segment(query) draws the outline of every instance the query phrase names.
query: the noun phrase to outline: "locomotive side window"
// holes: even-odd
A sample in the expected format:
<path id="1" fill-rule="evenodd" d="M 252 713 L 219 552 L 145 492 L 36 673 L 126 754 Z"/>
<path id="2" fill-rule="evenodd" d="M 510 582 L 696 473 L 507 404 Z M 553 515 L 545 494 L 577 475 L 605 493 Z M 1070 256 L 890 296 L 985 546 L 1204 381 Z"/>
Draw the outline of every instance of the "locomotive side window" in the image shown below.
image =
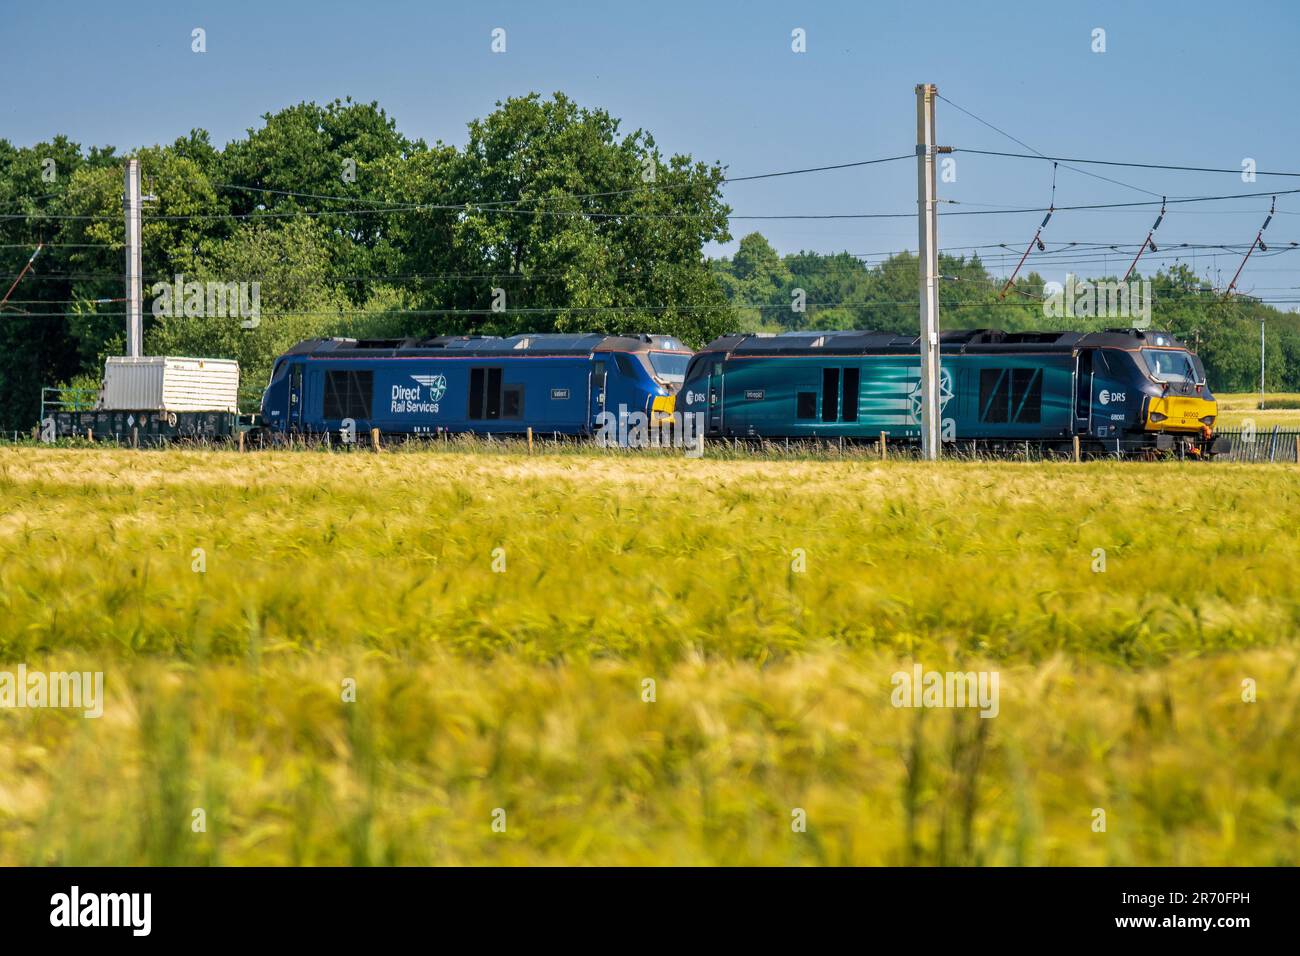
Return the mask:
<path id="1" fill-rule="evenodd" d="M 475 368 L 471 370 L 468 401 L 469 409 L 469 418 L 473 420 L 483 419 L 483 403 L 484 369 Z"/>
<path id="2" fill-rule="evenodd" d="M 1011 392 L 1012 406 L 1015 411 L 1015 421 L 1021 423 L 1041 423 L 1042 385 L 1042 368 L 1012 370 Z"/>
<path id="3" fill-rule="evenodd" d="M 823 373 L 822 404 L 822 420 L 826 422 L 834 422 L 838 417 L 839 368 L 824 368 Z"/>
<path id="4" fill-rule="evenodd" d="M 475 368 L 471 370 L 469 392 L 469 419 L 474 420 L 497 420 L 501 418 L 502 398 L 502 368 Z"/>
<path id="5" fill-rule="evenodd" d="M 634 364 L 630 356 L 624 353 L 614 353 L 615 357 L 615 361 L 620 374 L 630 377 L 635 377 L 635 372 Z"/>
<path id="6" fill-rule="evenodd" d="M 797 395 L 797 406 L 796 415 L 797 419 L 811 420 L 816 418 L 817 410 L 817 394 L 814 392 L 799 392 Z"/>
<path id="7" fill-rule="evenodd" d="M 323 416 L 327 419 L 342 419 L 347 418 L 366 420 L 371 418 L 371 403 L 373 392 L 373 371 L 332 370 L 326 372 L 323 401 Z"/>
<path id="8" fill-rule="evenodd" d="M 501 410 L 501 391 L 502 369 L 498 368 L 487 368 L 486 400 L 485 417 L 489 420 L 499 419 Z"/>
<path id="9" fill-rule="evenodd" d="M 505 386 L 503 390 L 502 419 L 522 420 L 524 403 L 524 386 L 519 384 Z"/>
<path id="10" fill-rule="evenodd" d="M 844 368 L 843 377 L 843 391 L 841 405 L 841 419 L 846 422 L 856 422 L 858 418 L 859 388 L 860 369 L 856 367 Z"/>
<path id="11" fill-rule="evenodd" d="M 992 423 L 1006 423 L 1008 404 L 1005 385 L 1006 370 L 1000 369 L 982 368 L 980 372 L 979 389 L 980 421 Z"/>
<path id="12" fill-rule="evenodd" d="M 1021 368 L 1009 369 L 993 369 L 985 368 L 980 370 L 980 421 L 990 423 L 1039 423 L 1041 419 L 1042 387 L 1042 370 Z"/>

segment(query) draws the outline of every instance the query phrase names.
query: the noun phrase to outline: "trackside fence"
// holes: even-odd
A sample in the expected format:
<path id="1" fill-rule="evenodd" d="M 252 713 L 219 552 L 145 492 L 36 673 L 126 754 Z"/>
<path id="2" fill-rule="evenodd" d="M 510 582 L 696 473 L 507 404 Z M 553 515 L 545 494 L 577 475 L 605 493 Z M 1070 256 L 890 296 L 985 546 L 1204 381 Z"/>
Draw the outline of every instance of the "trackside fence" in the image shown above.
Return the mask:
<path id="1" fill-rule="evenodd" d="M 1230 444 L 1229 451 L 1215 455 L 1218 460 L 1253 462 L 1300 463 L 1300 429 L 1283 429 L 1278 425 L 1270 429 L 1220 429 L 1215 432 L 1216 438 L 1227 439 Z"/>

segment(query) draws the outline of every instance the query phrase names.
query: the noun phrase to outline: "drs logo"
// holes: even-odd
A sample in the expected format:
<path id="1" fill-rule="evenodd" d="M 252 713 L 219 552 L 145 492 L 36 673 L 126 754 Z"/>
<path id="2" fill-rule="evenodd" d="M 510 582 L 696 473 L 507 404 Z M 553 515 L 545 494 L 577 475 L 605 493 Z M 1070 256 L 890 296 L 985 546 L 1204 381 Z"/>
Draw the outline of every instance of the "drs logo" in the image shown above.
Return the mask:
<path id="1" fill-rule="evenodd" d="M 1112 392 L 1104 389 L 1099 392 L 1098 401 L 1103 405 L 1108 405 L 1112 403 L 1121 404 L 1126 401 L 1126 392 Z"/>

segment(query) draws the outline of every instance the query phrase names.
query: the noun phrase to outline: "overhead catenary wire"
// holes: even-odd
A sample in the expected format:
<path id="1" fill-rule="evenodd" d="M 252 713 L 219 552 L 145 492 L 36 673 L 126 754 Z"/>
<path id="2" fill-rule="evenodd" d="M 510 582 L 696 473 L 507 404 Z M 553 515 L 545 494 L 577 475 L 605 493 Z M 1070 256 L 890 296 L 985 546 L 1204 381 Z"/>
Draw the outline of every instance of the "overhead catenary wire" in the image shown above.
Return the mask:
<path id="1" fill-rule="evenodd" d="M 951 106 L 975 120 L 1030 151 L 1039 157 L 1046 158 L 1040 151 L 1014 136 L 940 94 L 935 95 Z M 1067 169 L 1081 174 L 1153 196 L 1158 194 L 1137 186 L 1066 165 Z"/>
<path id="2" fill-rule="evenodd" d="M 954 147 L 953 151 L 958 152 L 999 157 L 1058 162 L 1062 164 L 1086 164 L 1169 171 L 1227 174 L 1242 175 L 1243 168 L 1204 167 L 1185 165 L 1103 160 L 1053 156 L 1035 152 L 1026 154 L 966 147 Z M 1264 176 L 1300 178 L 1300 172 L 1286 171 L 1269 171 L 1253 170 L 1253 176 Z"/>
<path id="3" fill-rule="evenodd" d="M 651 182 L 633 188 L 585 193 L 545 193 L 535 197 L 523 197 L 511 200 L 491 200 L 483 202 L 466 201 L 462 203 L 447 203 L 449 207 L 458 208 L 465 206 L 484 208 L 535 202 L 551 199 L 579 199 L 602 198 L 652 192 L 658 189 L 677 189 L 694 187 L 697 183 L 672 183 L 662 184 Z M 901 155 L 811 167 L 807 167 L 741 176 L 725 176 L 719 180 L 720 185 L 863 167 L 915 158 L 913 152 Z M 335 201 L 380 201 L 351 196 L 325 195 L 236 184 L 212 183 L 213 187 L 218 189 L 280 195 L 285 197 Z"/>
<path id="4" fill-rule="evenodd" d="M 291 218 L 316 218 L 334 215 L 375 215 L 419 211 L 476 211 L 471 209 L 430 204 L 398 208 L 335 210 L 262 211 L 250 213 L 194 213 L 145 216 L 146 221 L 244 220 Z M 699 218 L 696 214 L 680 213 L 601 212 L 578 210 L 526 210 L 485 208 L 477 211 L 510 215 L 529 215 L 602 219 L 635 219 L 666 220 Z M 890 213 L 772 214 L 729 214 L 726 219 L 746 221 L 769 220 L 840 220 L 915 219 L 915 212 Z M 1300 193 L 1298 188 L 1274 193 L 1262 192 L 1185 197 L 1167 200 L 1167 205 L 1239 200 Z M 1133 202 L 1058 205 L 1051 212 L 1149 208 L 1160 205 L 1160 201 L 1137 201 Z M 1035 214 L 1049 211 L 1047 207 L 1027 206 L 1002 209 L 979 209 L 940 213 L 942 217 Z M 41 215 L 37 218 L 54 220 L 115 221 L 119 217 L 107 215 Z M 958 200 L 943 200 L 946 205 L 962 205 Z M 31 217 L 0 215 L 0 220 Z"/>
<path id="5" fill-rule="evenodd" d="M 400 316 L 460 316 L 481 319 L 497 319 L 514 314 L 524 315 L 573 313 L 593 315 L 603 313 L 624 315 L 637 313 L 670 311 L 697 312 L 722 308 L 722 305 L 673 305 L 669 306 L 617 306 L 583 307 L 555 306 L 522 308 L 493 312 L 489 309 L 435 309 L 383 310 L 379 313 L 368 313 L 360 309 L 285 311 L 262 310 L 262 318 L 295 317 L 343 318 L 373 314 Z M 915 301 L 909 299 L 883 302 L 807 302 L 806 307 L 868 312 L 884 308 L 905 309 L 916 305 Z M 123 318 L 126 312 L 22 312 L 0 313 L 3 318 L 64 318 L 93 316 L 103 318 Z M 1180 307 L 1224 307 L 1230 303 L 1241 303 L 1242 299 L 1224 300 L 1221 296 L 1209 297 L 1183 297 L 1177 300 Z M 945 310 L 968 309 L 984 309 L 996 311 L 1009 305 L 995 301 L 944 303 Z M 790 310 L 790 302 L 774 303 L 726 303 L 731 308 L 761 310 Z M 1300 296 L 1278 297 L 1252 297 L 1259 305 L 1300 304 Z M 1042 301 L 1032 294 L 1027 297 L 1034 301 Z"/>
<path id="6" fill-rule="evenodd" d="M 520 281 L 548 281 L 572 276 L 579 267 L 569 270 L 551 270 L 523 273 L 503 271 L 477 272 L 371 274 L 367 275 L 329 275 L 324 278 L 332 282 L 387 282 L 474 280 Z M 1044 244 L 1060 246 L 1039 251 L 1037 259 L 1047 265 L 1100 263 L 1106 261 L 1099 253 L 1109 251 L 1118 254 L 1131 253 L 1141 245 L 1121 242 L 1090 242 L 1078 241 L 1051 243 Z M 1239 255 L 1250 247 L 1245 243 L 1181 243 L 1163 246 L 1163 251 L 1155 250 L 1152 255 L 1159 258 L 1181 257 L 1190 252 L 1210 250 Z M 898 249 L 867 253 L 840 253 L 824 256 L 822 270 L 835 269 L 832 260 L 840 254 L 859 262 L 864 268 L 874 268 L 887 264 L 899 254 L 916 255 L 913 249 Z M 121 282 L 121 273 L 47 273 L 30 274 L 29 281 Z M 1007 243 L 987 243 L 978 245 L 943 247 L 940 252 L 953 259 L 952 253 L 985 250 L 1004 250 L 1008 255 L 1019 254 Z M 1300 249 L 1300 241 L 1272 243 L 1276 247 L 1255 258 L 1271 258 Z M 654 270 L 624 269 L 611 270 L 613 274 L 654 276 Z M 246 278 L 265 281 L 273 276 L 251 274 Z M 0 281 L 12 280 L 15 276 L 0 276 Z M 990 254 L 985 260 L 1005 257 Z M 876 256 L 883 257 L 876 261 L 863 261 Z M 173 276 L 164 276 L 160 281 L 170 281 Z"/>

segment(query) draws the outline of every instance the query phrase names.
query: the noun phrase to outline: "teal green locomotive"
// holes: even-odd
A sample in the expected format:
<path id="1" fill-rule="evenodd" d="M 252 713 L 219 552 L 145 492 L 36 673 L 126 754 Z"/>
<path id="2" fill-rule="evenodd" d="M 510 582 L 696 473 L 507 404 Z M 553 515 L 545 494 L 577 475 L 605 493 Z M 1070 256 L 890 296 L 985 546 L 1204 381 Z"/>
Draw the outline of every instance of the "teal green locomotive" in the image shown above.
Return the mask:
<path id="1" fill-rule="evenodd" d="M 1071 447 L 1076 435 L 1086 451 L 1127 454 L 1176 447 L 1194 456 L 1212 452 L 1217 407 L 1198 357 L 1168 333 L 1127 328 L 1096 332 L 1006 332 L 984 329 L 942 333 L 940 344 L 942 436 L 945 442 L 994 446 L 1030 443 L 1046 448 Z M 724 335 L 693 356 L 676 399 L 677 412 L 704 415 L 704 431 L 709 437 L 852 439 L 877 438 L 882 432 L 892 441 L 920 441 L 921 396 L 918 337 L 856 331 Z"/>

